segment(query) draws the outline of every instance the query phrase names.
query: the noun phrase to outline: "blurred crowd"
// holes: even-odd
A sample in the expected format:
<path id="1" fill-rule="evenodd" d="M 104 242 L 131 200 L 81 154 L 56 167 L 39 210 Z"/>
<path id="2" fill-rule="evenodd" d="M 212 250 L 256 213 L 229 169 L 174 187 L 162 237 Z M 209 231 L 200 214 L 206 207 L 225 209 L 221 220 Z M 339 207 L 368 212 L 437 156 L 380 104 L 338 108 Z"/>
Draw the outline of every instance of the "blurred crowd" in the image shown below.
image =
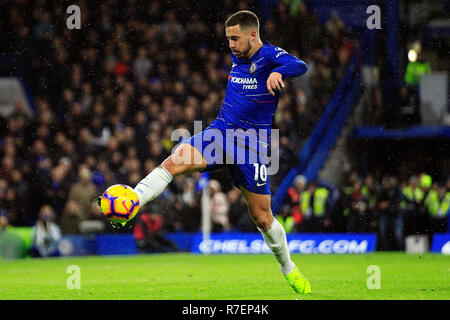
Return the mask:
<path id="1" fill-rule="evenodd" d="M 185 128 L 193 135 L 194 120 L 202 120 L 204 128 L 217 116 L 224 96 L 231 60 L 224 33 L 224 20 L 236 10 L 249 9 L 261 15 L 258 1 L 198 1 L 180 0 L 168 1 L 112 0 L 98 4 L 84 0 L 78 2 L 81 12 L 81 30 L 69 30 L 66 26 L 66 1 L 16 0 L 2 4 L 1 28 L 7 31 L 0 41 L 1 51 L 13 54 L 23 66 L 24 76 L 30 87 L 36 111 L 29 117 L 20 102 L 16 103 L 14 114 L 0 119 L 0 206 L 3 216 L 12 226 L 32 226 L 42 219 L 40 212 L 51 212 L 48 216 L 59 225 L 62 233 L 78 233 L 102 227 L 95 223 L 104 221 L 95 200 L 108 186 L 118 183 L 134 186 L 169 155 L 176 142 L 171 140 L 171 134 L 175 128 Z M 289 168 L 296 164 L 298 152 L 312 130 L 344 71 L 356 43 L 338 16 L 334 15 L 324 26 L 320 24 L 316 13 L 310 12 L 302 2 L 295 10 L 280 0 L 269 18 L 262 21 L 261 38 L 281 47 L 304 60 L 310 69 L 302 77 L 289 81 L 274 117 L 274 127 L 280 128 L 280 170 L 270 183 L 274 191 Z M 161 197 L 140 210 L 150 214 L 149 224 L 154 230 L 175 231 L 198 231 L 200 226 L 200 194 L 197 184 L 199 173 L 176 177 Z M 237 229 L 245 231 L 255 230 L 239 190 L 233 189 L 227 172 L 212 173 L 210 185 L 213 207 L 212 220 L 214 232 Z"/>
<path id="2" fill-rule="evenodd" d="M 406 181 L 399 181 L 398 177 L 387 175 L 377 179 L 373 174 L 368 174 L 362 179 L 355 170 L 348 175 L 347 182 L 340 188 L 335 188 L 320 180 L 308 182 L 304 176 L 300 175 L 296 177 L 294 184 L 289 190 L 289 203 L 285 205 L 276 217 L 284 225 L 287 232 L 351 232 L 355 233 L 372 232 L 380 234 L 378 245 L 380 250 L 405 250 L 405 236 L 410 235 L 424 234 L 431 235 L 437 232 L 448 232 L 447 222 L 450 211 L 450 177 L 445 181 L 434 181 L 430 175 L 423 173 L 416 176 L 412 176 Z"/>

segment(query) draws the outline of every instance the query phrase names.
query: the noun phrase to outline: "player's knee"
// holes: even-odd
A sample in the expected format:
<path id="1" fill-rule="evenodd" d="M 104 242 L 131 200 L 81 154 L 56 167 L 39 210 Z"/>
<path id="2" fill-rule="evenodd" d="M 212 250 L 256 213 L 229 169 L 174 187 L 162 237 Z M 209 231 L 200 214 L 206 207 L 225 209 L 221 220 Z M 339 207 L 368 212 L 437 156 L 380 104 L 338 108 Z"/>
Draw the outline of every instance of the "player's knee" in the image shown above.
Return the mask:
<path id="1" fill-rule="evenodd" d="M 175 151 L 163 164 L 166 169 L 174 176 L 190 171 L 202 169 L 206 167 L 206 163 L 203 158 L 199 151 L 198 152 L 195 148 L 188 144 L 181 144 Z"/>
<path id="2" fill-rule="evenodd" d="M 269 228 L 273 221 L 273 216 L 272 216 L 270 208 L 260 207 L 258 208 L 253 208 L 252 211 L 253 221 L 254 219 L 255 224 L 259 229 L 266 230 Z"/>
<path id="3" fill-rule="evenodd" d="M 175 155 L 175 159 L 191 169 L 200 169 L 206 167 L 206 162 L 201 153 L 195 148 L 191 145 L 186 143 L 180 145 L 180 147 L 176 149 Z"/>

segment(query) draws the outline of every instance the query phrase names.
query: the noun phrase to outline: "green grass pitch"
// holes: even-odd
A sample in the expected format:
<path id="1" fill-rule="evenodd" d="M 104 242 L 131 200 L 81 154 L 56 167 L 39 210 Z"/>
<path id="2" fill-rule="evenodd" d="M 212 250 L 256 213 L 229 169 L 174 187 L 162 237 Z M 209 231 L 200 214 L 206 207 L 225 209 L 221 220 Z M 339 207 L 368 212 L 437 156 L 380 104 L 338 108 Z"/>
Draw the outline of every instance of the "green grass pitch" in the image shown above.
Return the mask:
<path id="1" fill-rule="evenodd" d="M 127 256 L 30 259 L 11 261 L 0 261 L 0 300 L 15 299 L 139 299 L 176 300 L 180 299 L 237 300 L 277 300 L 314 299 L 326 300 L 355 299 L 446 299 L 450 299 L 450 256 L 433 254 L 413 255 L 402 253 L 376 253 L 360 255 L 292 255 L 293 260 L 310 281 L 313 293 L 310 297 L 295 294 L 281 275 L 278 265 L 272 255 L 218 255 L 162 254 Z M 66 272 L 70 265 L 77 265 L 80 269 L 81 289 L 67 289 L 67 279 L 72 275 Z M 377 265 L 380 269 L 380 289 L 367 289 L 367 280 L 372 274 L 366 272 L 369 265 Z"/>

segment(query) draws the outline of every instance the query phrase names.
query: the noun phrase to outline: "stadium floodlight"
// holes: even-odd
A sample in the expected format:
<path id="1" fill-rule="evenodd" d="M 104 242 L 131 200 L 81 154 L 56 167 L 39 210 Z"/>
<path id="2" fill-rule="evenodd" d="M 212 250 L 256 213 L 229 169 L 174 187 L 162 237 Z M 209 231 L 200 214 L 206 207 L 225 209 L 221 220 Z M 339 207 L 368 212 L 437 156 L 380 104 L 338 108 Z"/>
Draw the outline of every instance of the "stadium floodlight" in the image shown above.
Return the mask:
<path id="1" fill-rule="evenodd" d="M 417 58 L 421 51 L 421 45 L 420 41 L 417 40 L 410 44 L 408 54 L 408 59 L 410 62 L 414 62 L 418 59 Z"/>
<path id="2" fill-rule="evenodd" d="M 410 62 L 415 62 L 417 59 L 417 53 L 414 49 L 410 49 L 408 53 L 408 58 Z"/>

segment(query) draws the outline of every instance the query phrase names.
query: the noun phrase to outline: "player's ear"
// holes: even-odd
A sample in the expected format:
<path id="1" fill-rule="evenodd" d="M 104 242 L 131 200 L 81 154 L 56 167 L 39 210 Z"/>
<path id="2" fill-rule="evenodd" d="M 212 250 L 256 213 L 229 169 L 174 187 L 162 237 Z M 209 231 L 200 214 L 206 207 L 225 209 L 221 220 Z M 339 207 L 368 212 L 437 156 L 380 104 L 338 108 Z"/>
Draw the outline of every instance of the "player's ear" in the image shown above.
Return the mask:
<path id="1" fill-rule="evenodd" d="M 256 30 L 250 30 L 249 33 L 249 37 L 252 42 L 254 40 L 257 39 L 257 34 Z"/>

